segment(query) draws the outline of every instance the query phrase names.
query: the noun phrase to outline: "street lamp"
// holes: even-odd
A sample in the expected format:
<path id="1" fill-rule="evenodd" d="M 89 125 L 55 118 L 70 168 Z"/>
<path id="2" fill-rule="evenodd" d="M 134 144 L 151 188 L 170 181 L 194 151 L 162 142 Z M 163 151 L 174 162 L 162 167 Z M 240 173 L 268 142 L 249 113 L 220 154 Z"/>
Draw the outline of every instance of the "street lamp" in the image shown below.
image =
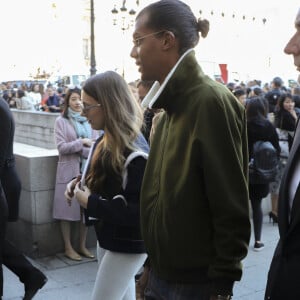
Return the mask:
<path id="1" fill-rule="evenodd" d="M 90 69 L 90 74 L 91 76 L 96 74 L 96 65 L 95 52 L 95 48 L 94 31 L 94 24 L 95 20 L 94 13 L 94 0 L 90 0 L 90 13 L 91 13 L 90 17 L 91 33 L 91 38 L 90 36 L 91 42 L 91 52 Z"/>
<path id="2" fill-rule="evenodd" d="M 126 0 L 124 0 L 122 1 L 122 5 L 120 8 L 120 14 L 119 16 L 119 12 L 117 9 L 115 4 L 114 7 L 111 11 L 111 12 L 113 15 L 113 25 L 118 25 L 122 28 L 121 29 L 123 32 L 133 26 L 134 18 L 136 12 L 134 8 L 132 8 L 128 11 L 127 7 L 126 6 Z M 136 1 L 136 2 L 135 6 L 138 7 L 139 5 L 139 1 Z M 120 17 L 119 20 L 119 25 L 118 22 L 118 17 Z"/>
<path id="3" fill-rule="evenodd" d="M 126 5 L 126 0 L 122 0 L 122 5 L 119 10 L 121 11 L 119 12 L 115 4 L 111 12 L 113 16 L 113 25 L 116 26 L 118 25 L 122 31 L 123 35 L 124 36 L 125 36 L 125 32 L 131 28 L 134 24 L 134 17 L 136 14 L 136 10 L 132 7 L 129 11 Z M 123 68 L 122 73 L 123 79 L 125 75 L 124 64 L 124 56 L 123 58 Z M 135 7 L 138 8 L 139 4 L 139 0 L 135 0 Z"/>

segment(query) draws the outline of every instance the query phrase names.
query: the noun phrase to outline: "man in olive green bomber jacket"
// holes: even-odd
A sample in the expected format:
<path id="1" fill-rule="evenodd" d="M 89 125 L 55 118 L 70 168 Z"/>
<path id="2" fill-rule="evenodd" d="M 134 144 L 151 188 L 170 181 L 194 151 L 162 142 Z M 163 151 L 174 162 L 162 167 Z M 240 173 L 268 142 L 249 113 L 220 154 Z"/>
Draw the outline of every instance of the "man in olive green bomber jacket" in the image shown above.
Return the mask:
<path id="1" fill-rule="evenodd" d="M 157 124 L 144 177 L 141 195 L 141 212 L 142 232 L 151 265 L 151 270 L 147 288 L 145 292 L 146 299 L 176 299 L 200 300 L 231 299 L 234 281 L 240 280 L 242 275 L 242 261 L 247 253 L 250 236 L 249 206 L 247 181 L 248 167 L 247 138 L 245 112 L 243 107 L 226 87 L 214 81 L 204 74 L 196 59 L 192 48 L 199 42 L 199 31 L 204 38 L 208 31 L 208 20 L 196 20 L 189 7 L 180 1 L 165 1 L 153 2 L 138 14 L 133 35 L 134 43 L 131 54 L 139 68 L 142 80 L 157 80 L 142 103 L 152 108 L 164 110 Z M 184 35 L 189 31 L 189 37 Z"/>

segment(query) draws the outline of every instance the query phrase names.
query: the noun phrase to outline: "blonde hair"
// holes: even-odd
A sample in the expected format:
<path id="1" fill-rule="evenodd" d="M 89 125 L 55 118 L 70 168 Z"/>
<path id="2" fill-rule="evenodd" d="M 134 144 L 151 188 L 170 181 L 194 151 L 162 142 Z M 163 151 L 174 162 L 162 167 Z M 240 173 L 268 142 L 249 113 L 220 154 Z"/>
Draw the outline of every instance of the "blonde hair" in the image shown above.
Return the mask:
<path id="1" fill-rule="evenodd" d="M 118 74 L 112 71 L 108 71 L 103 73 L 92 76 L 86 81 L 83 87 L 84 92 L 93 98 L 101 105 L 105 118 L 104 135 L 102 139 L 98 144 L 94 152 L 89 173 L 86 181 L 89 188 L 95 192 L 100 192 L 101 187 L 105 184 L 105 180 L 109 177 L 116 176 L 119 181 L 121 180 L 125 159 L 124 155 L 126 151 L 130 152 L 136 148 L 135 143 L 140 131 L 143 121 L 143 114 L 140 106 L 133 96 L 125 80 Z"/>

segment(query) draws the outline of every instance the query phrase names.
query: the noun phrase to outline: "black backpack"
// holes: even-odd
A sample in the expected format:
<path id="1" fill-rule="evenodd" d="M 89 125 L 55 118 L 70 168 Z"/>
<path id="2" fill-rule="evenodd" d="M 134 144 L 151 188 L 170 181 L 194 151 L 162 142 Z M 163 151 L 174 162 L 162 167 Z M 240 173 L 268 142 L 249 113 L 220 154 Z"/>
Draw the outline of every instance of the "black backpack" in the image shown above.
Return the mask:
<path id="1" fill-rule="evenodd" d="M 278 164 L 279 160 L 276 149 L 274 147 L 269 141 L 256 141 L 253 146 L 253 157 L 249 164 L 249 182 L 252 184 L 267 184 L 275 180 L 276 175 L 278 171 Z"/>

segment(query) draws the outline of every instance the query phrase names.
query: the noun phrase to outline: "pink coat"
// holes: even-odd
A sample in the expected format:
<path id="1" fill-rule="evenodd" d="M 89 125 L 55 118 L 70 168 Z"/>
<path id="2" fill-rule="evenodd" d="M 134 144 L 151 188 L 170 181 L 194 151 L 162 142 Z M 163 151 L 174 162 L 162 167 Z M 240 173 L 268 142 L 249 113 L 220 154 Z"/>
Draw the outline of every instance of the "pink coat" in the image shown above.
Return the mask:
<path id="1" fill-rule="evenodd" d="M 77 136 L 74 128 L 68 119 L 60 116 L 56 119 L 54 128 L 56 145 L 59 153 L 59 158 L 57 168 L 55 189 L 53 207 L 53 218 L 62 220 L 75 221 L 80 221 L 80 206 L 74 198 L 70 207 L 64 195 L 67 183 L 69 183 L 72 179 L 80 174 L 80 158 L 82 154 L 87 159 L 90 148 L 83 146 L 81 140 Z M 92 137 L 93 139 L 98 137 L 98 132 L 92 129 Z"/>

